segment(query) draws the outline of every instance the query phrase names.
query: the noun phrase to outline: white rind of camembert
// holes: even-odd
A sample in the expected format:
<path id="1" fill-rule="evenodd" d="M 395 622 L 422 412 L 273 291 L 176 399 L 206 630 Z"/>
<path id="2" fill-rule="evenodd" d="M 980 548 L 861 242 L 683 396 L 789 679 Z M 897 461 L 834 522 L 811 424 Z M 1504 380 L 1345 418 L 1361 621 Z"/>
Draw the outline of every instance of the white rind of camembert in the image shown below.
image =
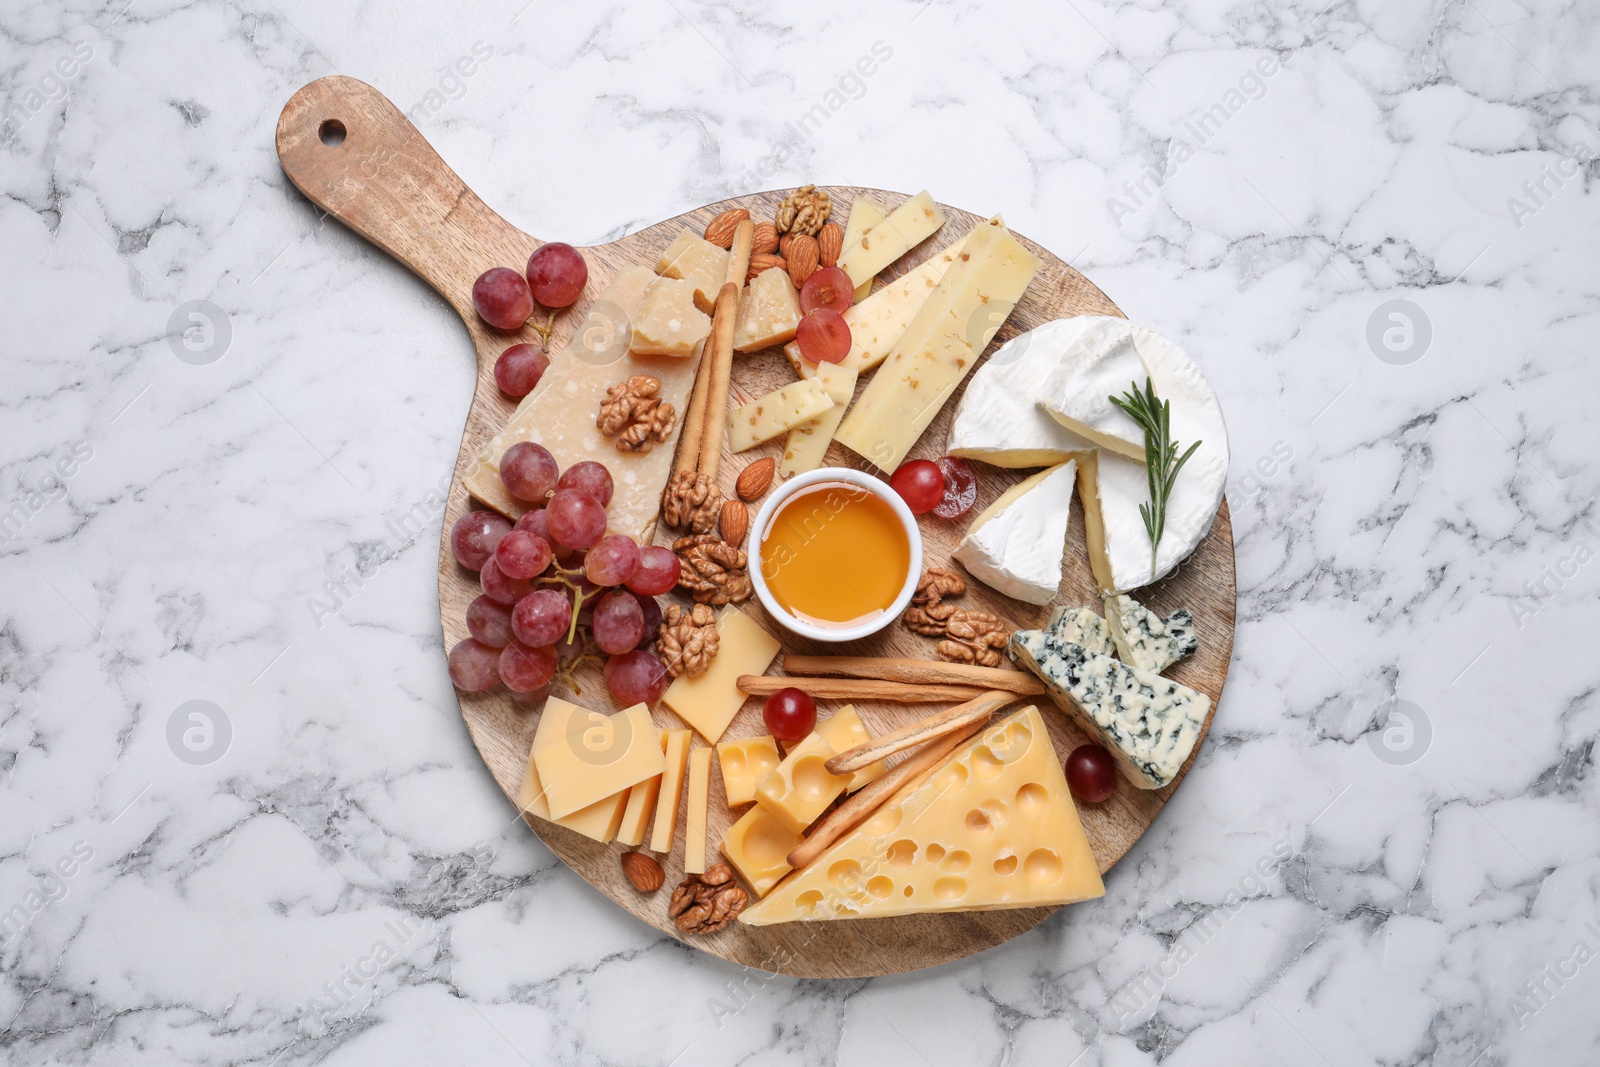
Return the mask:
<path id="1" fill-rule="evenodd" d="M 1085 331 L 1066 353 L 1045 383 L 1039 403 L 1056 422 L 1098 446 L 1142 462 L 1145 454 L 1144 432 L 1137 422 L 1110 400 L 1112 396 L 1121 396 L 1133 387 L 1141 388 L 1148 374 L 1134 343 L 1133 328 L 1126 320 L 1107 319 Z"/>
<path id="2" fill-rule="evenodd" d="M 1157 675 L 1173 664 L 1197 651 L 1198 643 L 1194 618 L 1188 609 L 1178 609 L 1164 619 L 1128 595 L 1119 594 L 1105 597 L 1106 622 L 1120 658 L 1126 663 Z"/>
<path id="3" fill-rule="evenodd" d="M 1076 464 L 1070 460 L 1017 483 L 994 501 L 973 523 L 951 555 L 973 575 L 1001 593 L 1029 603 L 1044 605 L 1053 600 L 1060 584 L 1064 551 L 1069 529 L 1072 493 L 1076 479 Z"/>
<path id="4" fill-rule="evenodd" d="M 1135 787 L 1157 790 L 1171 783 L 1192 752 L 1209 713 L 1210 698 L 1180 684 L 1101 655 L 1073 643 L 1059 641 L 1047 631 L 1018 631 L 1009 639 L 1011 657 L 1037 674 L 1045 683 L 1055 702 L 1103 741 Z"/>

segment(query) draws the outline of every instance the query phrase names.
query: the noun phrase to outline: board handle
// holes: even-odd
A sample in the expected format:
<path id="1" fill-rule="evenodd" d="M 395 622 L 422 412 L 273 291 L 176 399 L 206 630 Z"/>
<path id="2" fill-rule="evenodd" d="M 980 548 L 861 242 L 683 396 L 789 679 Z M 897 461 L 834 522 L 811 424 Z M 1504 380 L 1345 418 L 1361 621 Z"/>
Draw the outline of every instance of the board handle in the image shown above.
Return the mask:
<path id="1" fill-rule="evenodd" d="M 442 159 L 404 114 L 383 93 L 356 79 L 335 74 L 310 82 L 293 95 L 282 110 L 276 132 L 276 148 L 284 171 L 296 187 L 316 205 L 405 264 L 449 301 L 472 327 L 476 323 L 471 300 L 472 282 L 490 266 L 506 266 L 521 271 L 529 254 L 540 244 L 489 209 Z"/>

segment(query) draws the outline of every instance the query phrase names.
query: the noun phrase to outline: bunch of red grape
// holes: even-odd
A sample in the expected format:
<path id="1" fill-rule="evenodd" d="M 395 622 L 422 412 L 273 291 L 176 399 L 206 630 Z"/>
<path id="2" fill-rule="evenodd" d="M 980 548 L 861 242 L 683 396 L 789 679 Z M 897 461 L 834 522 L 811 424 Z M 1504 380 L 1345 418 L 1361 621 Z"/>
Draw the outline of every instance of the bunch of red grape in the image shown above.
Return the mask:
<path id="1" fill-rule="evenodd" d="M 588 280 L 587 264 L 580 253 L 569 244 L 552 241 L 533 251 L 522 274 L 508 267 L 493 267 L 478 277 L 473 286 L 473 304 L 479 316 L 492 327 L 507 331 L 521 329 L 533 314 L 535 303 L 551 309 L 567 308 L 579 298 Z M 498 359 L 493 372 L 500 388 L 510 396 L 521 397 L 531 392 L 550 363 L 542 344 L 520 343 L 507 348 Z"/>
<path id="2" fill-rule="evenodd" d="M 450 650 L 449 671 L 453 684 L 467 692 L 487 691 L 502 683 L 522 697 L 544 688 L 563 670 L 570 672 L 582 658 L 595 654 L 607 656 L 603 677 L 612 696 L 624 705 L 657 701 L 668 686 L 667 668 L 646 647 L 655 640 L 663 614 L 655 598 L 676 586 L 682 569 L 678 557 L 666 547 L 639 545 L 628 535 L 606 533 L 606 508 L 613 494 L 613 477 L 601 463 L 585 460 L 560 471 L 554 456 L 539 444 L 524 441 L 507 450 L 501 461 L 502 479 L 509 493 L 532 507 L 514 524 L 493 511 L 471 510 L 459 519 L 450 533 L 453 552 L 462 566 L 479 572 L 483 592 L 468 608 L 466 621 L 471 635 Z"/>

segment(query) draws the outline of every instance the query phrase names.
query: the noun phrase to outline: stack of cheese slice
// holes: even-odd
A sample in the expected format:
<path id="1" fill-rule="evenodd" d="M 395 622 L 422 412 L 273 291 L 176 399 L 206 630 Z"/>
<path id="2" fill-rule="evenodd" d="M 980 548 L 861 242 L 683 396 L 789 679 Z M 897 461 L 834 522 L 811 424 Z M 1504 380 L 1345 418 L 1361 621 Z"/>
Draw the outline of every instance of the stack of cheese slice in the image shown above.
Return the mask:
<path id="1" fill-rule="evenodd" d="M 865 821 L 739 916 L 744 923 L 764 925 L 791 921 L 881 917 L 914 913 L 983 910 L 1058 905 L 1099 897 L 1105 890 L 1043 719 L 1037 709 L 1030 707 L 977 734 L 929 773 L 911 782 Z"/>
<path id="2" fill-rule="evenodd" d="M 1085 316 L 1049 322 L 1006 343 L 975 373 L 955 413 L 947 444 L 948 453 L 1005 467 L 1025 468 L 1077 461 L 1078 488 L 1083 504 L 1091 567 L 1098 583 L 1106 592 L 1127 592 L 1162 578 L 1193 552 L 1210 528 L 1224 493 L 1229 454 L 1226 428 L 1216 396 L 1195 365 L 1169 340 L 1120 318 Z M 1171 434 L 1181 448 L 1201 442 L 1179 475 L 1167 505 L 1165 530 L 1155 560 L 1139 508 L 1150 499 L 1142 436 L 1134 422 L 1106 399 L 1143 385 L 1147 376 L 1171 410 Z M 1027 506 L 1050 507 L 1042 496 Z"/>

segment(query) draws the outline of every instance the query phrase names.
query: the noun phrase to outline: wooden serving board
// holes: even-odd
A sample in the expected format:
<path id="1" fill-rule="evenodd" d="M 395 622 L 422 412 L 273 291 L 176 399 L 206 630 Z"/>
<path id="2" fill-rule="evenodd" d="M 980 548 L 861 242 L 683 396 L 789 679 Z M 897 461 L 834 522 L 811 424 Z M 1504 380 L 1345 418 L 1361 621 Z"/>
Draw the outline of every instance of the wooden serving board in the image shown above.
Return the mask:
<path id="1" fill-rule="evenodd" d="M 441 623 L 446 650 L 466 637 L 465 608 L 480 591 L 476 575 L 456 564 L 448 542 L 451 526 L 470 505 L 461 481 L 469 462 L 502 426 L 516 405 L 497 389 L 491 370 L 497 357 L 512 342 L 535 339 L 532 329 L 511 333 L 490 329 L 474 313 L 470 293 L 475 277 L 492 265 L 520 268 L 541 242 L 506 222 L 468 189 L 396 107 L 370 85 L 333 75 L 304 86 L 285 106 L 276 132 L 283 170 L 310 200 L 408 266 L 456 307 L 475 346 L 478 376 L 450 491 L 439 558 Z M 736 923 L 714 936 L 682 938 L 665 913 L 669 889 L 682 879 L 682 832 L 666 866 L 666 889 L 640 896 L 620 873 L 621 845 L 604 845 L 535 818 L 527 818 L 534 831 L 570 866 L 616 903 L 663 932 L 735 963 L 805 977 L 871 977 L 937 965 L 1003 943 L 1041 922 L 1056 909 L 1042 908 L 752 927 Z M 1229 512 L 1225 500 L 1207 538 L 1175 575 L 1139 592 L 1140 599 L 1162 614 L 1181 606 L 1193 610 L 1201 639 L 1200 652 L 1169 671 L 1171 677 L 1212 697 L 1214 714 L 1230 661 L 1235 615 L 1235 568 Z M 693 210 L 605 245 L 583 248 L 591 272 L 584 298 L 558 318 L 551 349 L 559 348 L 591 300 L 624 264 L 650 264 L 685 224 L 699 232 L 720 211 L 743 206 L 758 220 L 770 220 L 787 189 L 743 196 Z M 513 799 L 520 785 L 542 700 L 519 702 L 503 691 L 457 695 L 471 737 L 498 784 Z M 1093 284 L 1048 251 L 1021 237 L 1044 265 L 993 345 L 1052 319 L 1081 314 L 1122 314 Z M 1145 831 L 1182 780 L 1158 791 L 1140 791 L 1123 782 L 1111 801 L 1079 811 L 1102 872 L 1116 863 Z M 841 646 L 819 646 L 786 635 L 753 600 L 742 606 L 795 652 L 934 657 L 933 642 L 895 624 L 873 638 Z M 971 516 L 1027 473 L 979 465 L 978 509 L 952 524 L 924 515 L 920 526 L 928 564 L 945 564 Z M 1084 547 L 1081 506 L 1076 499 L 1059 603 L 1101 608 Z M 732 400 L 737 403 L 793 382 L 793 372 L 779 350 L 737 359 Z M 1020 629 L 1044 625 L 1050 611 L 1011 600 L 973 580 L 963 604 L 993 611 Z M 943 230 L 895 265 L 889 275 L 907 270 L 981 221 L 980 216 L 946 206 L 949 219 Z M 882 732 L 931 713 L 934 707 L 857 704 L 873 733 Z M 851 187 L 828 187 L 839 222 L 859 195 L 892 209 L 906 194 Z M 1039 698 L 1060 756 L 1088 739 L 1045 698 Z M 598 709 L 615 710 L 596 669 L 579 674 L 580 694 L 557 692 Z M 727 497 L 739 470 L 758 456 L 779 454 L 782 438 L 765 448 L 723 457 L 719 474 Z M 945 440 L 954 398 L 921 438 L 912 457 L 938 457 Z M 759 700 L 750 699 L 727 733 L 729 739 L 763 734 Z M 711 802 L 711 847 L 733 821 L 715 774 Z M 834 443 L 829 464 L 865 466 L 864 462 Z M 683 726 L 663 705 L 654 711 L 658 725 Z M 831 715 L 838 702 L 821 702 L 820 712 Z M 670 543 L 673 531 L 661 531 L 657 543 Z"/>

